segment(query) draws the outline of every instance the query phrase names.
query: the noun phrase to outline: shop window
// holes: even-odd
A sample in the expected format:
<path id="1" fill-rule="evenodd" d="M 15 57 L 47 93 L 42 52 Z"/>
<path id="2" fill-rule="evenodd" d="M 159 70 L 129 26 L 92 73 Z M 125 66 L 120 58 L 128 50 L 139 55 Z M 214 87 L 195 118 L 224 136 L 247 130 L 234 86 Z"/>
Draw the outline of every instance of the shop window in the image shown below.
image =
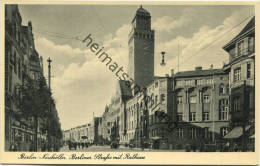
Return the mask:
<path id="1" fill-rule="evenodd" d="M 205 127 L 203 130 L 204 132 L 203 133 L 203 137 L 206 138 L 210 138 L 210 136 L 209 127 Z"/>
<path id="2" fill-rule="evenodd" d="M 228 132 L 228 128 L 227 127 L 224 127 L 220 128 L 220 133 L 222 137 L 226 135 Z"/>
<path id="3" fill-rule="evenodd" d="M 196 113 L 190 113 L 189 116 L 189 121 L 196 121 Z"/>
<path id="4" fill-rule="evenodd" d="M 177 131 L 178 139 L 183 139 L 184 132 L 182 128 L 178 128 Z"/>
<path id="5" fill-rule="evenodd" d="M 190 131 L 190 135 L 191 139 L 195 139 L 197 136 L 197 135 L 196 131 L 197 133 L 196 128 L 191 128 Z"/>

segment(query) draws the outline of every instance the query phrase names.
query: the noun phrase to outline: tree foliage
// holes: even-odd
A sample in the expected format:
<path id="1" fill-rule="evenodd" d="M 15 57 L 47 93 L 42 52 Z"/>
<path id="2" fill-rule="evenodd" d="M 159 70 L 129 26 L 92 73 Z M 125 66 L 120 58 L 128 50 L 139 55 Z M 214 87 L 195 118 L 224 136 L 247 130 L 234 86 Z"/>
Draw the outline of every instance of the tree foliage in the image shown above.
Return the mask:
<path id="1" fill-rule="evenodd" d="M 19 87 L 20 91 L 20 99 L 19 106 L 23 114 L 27 116 L 39 117 L 43 117 L 47 116 L 48 113 L 47 113 L 50 103 L 51 94 L 46 84 L 44 77 L 40 77 L 38 80 L 34 80 L 27 76 L 25 76 L 24 79 L 23 85 Z"/>
<path id="2" fill-rule="evenodd" d="M 48 87 L 47 86 L 46 81 L 44 77 L 40 77 L 39 79 L 35 80 L 26 75 L 24 78 L 23 85 L 19 87 L 20 93 L 16 96 L 18 103 L 18 107 L 19 107 L 21 111 L 23 116 L 28 117 L 35 117 L 35 120 L 39 118 L 43 119 L 44 124 L 41 124 L 41 131 L 45 131 L 47 130 L 49 134 L 59 139 L 62 137 L 61 125 L 60 124 L 57 112 L 55 105 L 55 102 Z M 50 112 L 50 107 L 52 108 Z"/>

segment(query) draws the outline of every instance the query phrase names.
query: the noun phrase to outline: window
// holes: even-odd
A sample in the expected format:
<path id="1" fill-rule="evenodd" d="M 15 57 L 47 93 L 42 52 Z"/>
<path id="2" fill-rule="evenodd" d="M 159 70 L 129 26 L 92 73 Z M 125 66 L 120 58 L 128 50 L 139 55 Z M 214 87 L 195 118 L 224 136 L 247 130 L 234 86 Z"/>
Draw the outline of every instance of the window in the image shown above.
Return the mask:
<path id="1" fill-rule="evenodd" d="M 213 79 L 207 79 L 206 82 L 208 84 L 213 84 Z"/>
<path id="2" fill-rule="evenodd" d="M 239 47 L 237 47 L 238 55 L 239 56 L 243 55 L 243 52 L 244 48 L 243 50 L 244 45 L 244 41 L 240 41 L 242 42 L 239 42 L 237 46 Z"/>
<path id="3" fill-rule="evenodd" d="M 181 80 L 177 81 L 176 82 L 176 86 L 182 86 L 183 85 L 183 81 Z"/>
<path id="4" fill-rule="evenodd" d="M 161 94 L 161 103 L 164 104 L 165 102 L 165 94 Z"/>
<path id="5" fill-rule="evenodd" d="M 185 83 L 185 85 L 193 85 L 194 80 L 186 80 Z"/>
<path id="6" fill-rule="evenodd" d="M 222 137 L 226 135 L 228 132 L 228 128 L 227 127 L 224 127 L 220 128 L 220 133 Z"/>
<path id="7" fill-rule="evenodd" d="M 196 113 L 190 113 L 189 116 L 189 121 L 196 121 Z"/>
<path id="8" fill-rule="evenodd" d="M 178 96 L 177 99 L 177 104 L 182 104 L 183 103 L 183 99 L 182 96 Z"/>
<path id="9" fill-rule="evenodd" d="M 209 95 L 204 95 L 203 98 L 203 103 L 210 103 L 210 99 Z"/>
<path id="10" fill-rule="evenodd" d="M 155 83 L 155 88 L 159 87 L 158 86 L 158 82 Z"/>
<path id="11" fill-rule="evenodd" d="M 235 111 L 239 111 L 240 109 L 240 98 L 239 97 L 235 97 L 233 100 L 233 110 Z"/>
<path id="12" fill-rule="evenodd" d="M 196 96 L 190 96 L 190 103 L 196 103 Z"/>
<path id="13" fill-rule="evenodd" d="M 221 94 L 225 94 L 224 89 L 224 85 L 222 83 L 219 87 L 219 93 Z"/>
<path id="14" fill-rule="evenodd" d="M 178 113 L 178 118 L 177 116 L 178 120 L 178 121 L 182 121 L 182 118 L 183 114 L 182 113 Z"/>
<path id="15" fill-rule="evenodd" d="M 182 128 L 178 128 L 177 130 L 177 134 L 179 139 L 183 139 L 184 132 Z"/>
<path id="16" fill-rule="evenodd" d="M 209 113 L 207 112 L 208 113 L 203 113 L 203 118 L 202 116 L 203 121 L 208 121 L 209 119 Z"/>
<path id="17" fill-rule="evenodd" d="M 197 80 L 197 85 L 201 85 L 205 84 L 205 79 L 199 79 L 201 80 Z"/>
<path id="18" fill-rule="evenodd" d="M 191 128 L 190 131 L 190 135 L 192 139 L 195 139 L 197 135 L 196 134 L 196 128 Z"/>
<path id="19" fill-rule="evenodd" d="M 107 133 L 110 134 L 110 130 L 108 128 Z"/>
<path id="20" fill-rule="evenodd" d="M 234 82 L 241 80 L 241 68 L 240 67 L 235 69 L 234 70 Z"/>
<path id="21" fill-rule="evenodd" d="M 220 120 L 228 120 L 228 117 L 229 107 L 221 107 L 220 116 Z"/>
<path id="22" fill-rule="evenodd" d="M 220 101 L 220 105 L 228 105 L 229 103 L 228 99 L 221 99 Z"/>
<path id="23" fill-rule="evenodd" d="M 249 63 L 247 63 L 247 78 L 250 78 L 251 74 L 251 64 Z"/>
<path id="24" fill-rule="evenodd" d="M 155 105 L 157 105 L 158 100 L 158 96 L 156 94 L 155 99 Z"/>
<path id="25" fill-rule="evenodd" d="M 252 52 L 254 51 L 254 39 L 255 38 L 251 37 L 248 39 L 249 50 L 247 51 Z"/>

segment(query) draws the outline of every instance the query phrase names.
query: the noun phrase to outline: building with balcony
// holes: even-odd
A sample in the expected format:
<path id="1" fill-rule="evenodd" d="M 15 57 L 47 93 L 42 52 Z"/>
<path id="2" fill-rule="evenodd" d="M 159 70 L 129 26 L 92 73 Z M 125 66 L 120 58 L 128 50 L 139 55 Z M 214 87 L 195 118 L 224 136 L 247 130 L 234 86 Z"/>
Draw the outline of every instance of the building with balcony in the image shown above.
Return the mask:
<path id="1" fill-rule="evenodd" d="M 232 129 L 228 135 L 224 137 L 237 143 L 239 147 L 245 151 L 254 149 L 254 144 L 255 110 L 255 17 L 253 17 L 237 36 L 228 43 L 222 48 L 229 53 L 229 63 L 224 65 L 223 69 L 229 73 L 230 97 L 230 111 L 231 121 L 230 128 Z"/>

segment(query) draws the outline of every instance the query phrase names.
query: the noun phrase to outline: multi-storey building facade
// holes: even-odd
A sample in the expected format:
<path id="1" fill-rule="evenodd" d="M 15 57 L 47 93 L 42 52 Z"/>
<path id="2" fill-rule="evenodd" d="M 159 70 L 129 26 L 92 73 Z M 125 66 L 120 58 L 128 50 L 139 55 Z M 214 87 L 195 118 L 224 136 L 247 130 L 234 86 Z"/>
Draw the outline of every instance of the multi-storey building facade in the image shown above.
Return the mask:
<path id="1" fill-rule="evenodd" d="M 19 89 L 23 84 L 23 79 L 25 75 L 29 75 L 33 79 L 37 79 L 43 76 L 42 58 L 38 54 L 35 48 L 34 43 L 34 38 L 32 32 L 32 23 L 28 21 L 28 25 L 26 26 L 21 25 L 22 19 L 17 5 L 6 5 L 5 8 L 5 150 L 9 150 L 11 145 L 19 142 L 19 146 L 17 150 L 29 151 L 30 141 L 35 141 L 40 142 L 39 138 L 40 139 L 44 139 L 46 137 L 46 133 L 39 133 L 36 139 L 36 132 L 40 132 L 39 128 L 42 127 L 39 125 L 35 125 L 35 121 L 32 117 L 24 118 L 18 118 L 17 114 L 21 113 L 21 111 L 16 104 L 17 102 L 15 98 L 20 93 Z M 44 121 L 44 119 L 39 119 L 39 121 Z M 34 128 L 38 126 L 38 129 Z"/>
<path id="2" fill-rule="evenodd" d="M 167 139 L 169 133 L 167 130 L 168 126 L 169 128 L 170 123 L 173 123 L 173 114 L 172 116 L 173 105 L 172 84 L 172 78 L 167 76 L 165 77 L 154 77 L 154 80 L 147 87 L 146 95 L 148 96 L 148 100 L 147 107 L 149 117 L 148 122 L 148 136 L 154 148 L 166 148 L 168 140 Z"/>
<path id="3" fill-rule="evenodd" d="M 224 46 L 223 49 L 229 53 L 229 63 L 223 66 L 224 70 L 229 73 L 230 95 L 230 103 L 231 109 L 230 113 L 231 117 L 231 126 L 232 131 L 224 138 L 229 139 L 238 144 L 244 151 L 249 150 L 246 148 L 254 149 L 254 146 L 249 146 L 250 143 L 254 144 L 255 103 L 255 17 L 253 17 L 237 36 Z"/>
<path id="4" fill-rule="evenodd" d="M 229 79 L 228 74 L 221 69 L 212 69 L 202 70 L 202 67 L 196 67 L 195 71 L 189 71 L 179 72 L 173 75 L 173 118 L 177 125 L 173 129 L 171 142 L 174 148 L 183 148 L 184 145 L 189 144 L 199 145 L 202 143 L 215 143 L 220 140 L 223 136 L 227 134 L 228 130 L 229 118 Z"/>
<path id="5" fill-rule="evenodd" d="M 122 127 L 121 129 L 120 140 L 121 145 L 122 144 L 128 144 L 130 143 L 138 145 L 142 142 L 140 142 L 143 137 L 144 133 L 142 126 L 142 121 L 144 110 L 144 97 L 142 92 L 139 92 L 131 98 L 132 99 L 127 100 L 125 107 L 126 107 L 125 116 L 126 114 L 125 121 L 126 127 L 124 132 Z"/>

